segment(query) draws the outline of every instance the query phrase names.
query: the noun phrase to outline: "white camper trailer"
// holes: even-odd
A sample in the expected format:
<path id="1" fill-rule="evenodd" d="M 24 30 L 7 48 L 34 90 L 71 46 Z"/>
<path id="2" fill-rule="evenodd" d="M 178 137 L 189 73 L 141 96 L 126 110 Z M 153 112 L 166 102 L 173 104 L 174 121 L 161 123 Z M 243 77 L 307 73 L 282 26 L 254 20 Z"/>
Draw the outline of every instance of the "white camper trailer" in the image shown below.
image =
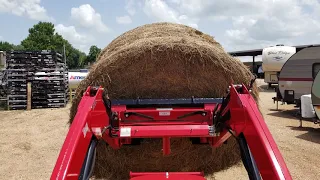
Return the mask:
<path id="1" fill-rule="evenodd" d="M 81 81 L 85 79 L 88 74 L 88 71 L 85 71 L 81 70 L 76 72 L 72 72 L 72 70 L 68 72 L 69 91 L 70 101 L 72 101 L 74 95 L 75 95 L 77 87 L 78 87 Z"/>
<path id="2" fill-rule="evenodd" d="M 320 69 L 320 45 L 315 47 L 308 47 L 303 49 L 299 51 L 290 58 L 283 66 L 279 75 L 279 86 L 278 93 L 281 94 L 282 101 L 288 104 L 296 104 L 300 107 L 300 99 L 302 95 L 309 94 L 311 93 L 312 83 L 317 74 Z"/>
<path id="3" fill-rule="evenodd" d="M 318 72 L 313 82 L 311 93 L 311 96 L 312 104 L 314 108 L 315 113 L 318 118 L 313 122 L 318 123 L 320 124 L 319 118 L 320 116 L 320 73 Z"/>
<path id="4" fill-rule="evenodd" d="M 79 85 L 82 80 L 85 79 L 88 74 L 88 72 L 69 72 L 68 74 L 69 88 L 74 89 L 76 89 Z"/>
<path id="5" fill-rule="evenodd" d="M 268 47 L 263 49 L 262 54 L 262 68 L 264 72 L 264 79 L 265 83 L 268 83 L 269 87 L 273 84 L 277 84 L 278 82 L 278 74 L 281 70 L 281 69 L 284 64 L 292 55 L 296 53 L 296 48 L 294 47 L 279 45 L 275 45 L 277 46 Z"/>

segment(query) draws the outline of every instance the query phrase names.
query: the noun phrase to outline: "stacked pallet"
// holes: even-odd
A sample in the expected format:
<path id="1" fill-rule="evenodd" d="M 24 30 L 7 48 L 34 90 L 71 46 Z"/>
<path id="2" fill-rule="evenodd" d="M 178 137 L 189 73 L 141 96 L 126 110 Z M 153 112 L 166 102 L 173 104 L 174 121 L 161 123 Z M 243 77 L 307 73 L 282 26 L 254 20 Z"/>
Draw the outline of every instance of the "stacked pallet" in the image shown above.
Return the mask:
<path id="1" fill-rule="evenodd" d="M 36 69 L 32 82 L 32 108 L 47 108 L 64 107 L 68 101 L 68 84 L 67 71 L 62 59 L 62 55 L 58 53 L 53 53 L 49 51 L 42 51 L 38 56 L 36 61 L 34 61 Z"/>
<path id="2" fill-rule="evenodd" d="M 13 52 L 8 52 L 6 58 L 7 58 L 6 62 L 7 66 L 6 72 L 7 76 L 7 81 L 7 98 L 8 108 L 11 110 L 22 109 L 26 109 L 27 107 L 27 83 L 28 77 L 32 76 L 33 69 L 32 64 L 30 60 L 31 57 L 37 55 L 33 52 L 29 52 L 11 51 Z"/>
<path id="3" fill-rule="evenodd" d="M 69 85 L 65 83 L 66 80 L 64 75 L 63 72 L 59 72 L 55 71 L 57 72 L 39 72 L 35 74 L 35 77 L 32 84 L 32 108 L 44 108 L 63 107 L 65 106 L 68 100 L 67 90 Z"/>
<path id="4" fill-rule="evenodd" d="M 68 100 L 67 92 L 68 88 L 68 80 L 66 75 L 66 68 L 62 60 L 62 55 L 58 53 L 51 51 L 12 51 L 8 57 L 7 55 L 7 79 L 8 89 L 7 87 L 8 95 L 8 105 L 9 109 L 26 109 L 27 105 L 27 83 L 31 82 L 32 86 L 31 103 L 32 108 L 64 107 Z"/>

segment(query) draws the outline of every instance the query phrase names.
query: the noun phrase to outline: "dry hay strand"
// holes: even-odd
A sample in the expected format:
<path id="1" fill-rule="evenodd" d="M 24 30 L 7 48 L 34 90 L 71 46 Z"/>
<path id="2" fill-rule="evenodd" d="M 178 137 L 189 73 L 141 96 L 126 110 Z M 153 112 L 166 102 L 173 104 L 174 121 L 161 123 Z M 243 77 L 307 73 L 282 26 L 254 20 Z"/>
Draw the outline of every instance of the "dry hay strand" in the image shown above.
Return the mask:
<path id="1" fill-rule="evenodd" d="M 222 50 L 222 46 L 217 42 L 209 35 L 205 34 L 198 30 L 184 25 L 179 25 L 172 23 L 167 23 L 158 23 L 148 24 L 135 28 L 124 33 L 112 41 L 107 47 L 102 50 L 96 60 L 106 59 L 106 57 L 111 55 L 124 46 L 131 44 L 135 41 L 143 39 L 147 39 L 153 37 L 153 38 L 158 37 L 158 38 L 165 37 L 180 37 L 184 36 L 188 38 L 191 37 L 195 38 L 199 38 L 204 41 L 212 44 L 217 47 L 219 46 Z"/>
<path id="2" fill-rule="evenodd" d="M 248 84 L 252 78 L 252 74 L 244 64 L 224 51 L 221 45 L 211 37 L 187 26 L 168 23 L 156 23 L 139 27 L 120 36 L 105 48 L 100 55 L 99 59 L 85 79 L 80 83 L 70 111 L 70 123 L 72 122 L 82 95 L 88 86 L 102 86 L 108 90 L 108 94 L 111 99 L 150 98 L 175 98 L 202 97 L 220 97 L 225 96 L 226 91 L 231 82 Z M 213 150 L 208 145 L 194 146 L 186 139 L 178 139 L 172 140 L 172 154 L 167 157 L 162 157 L 161 146 L 161 141 L 148 139 L 139 146 L 125 147 L 119 150 L 115 150 L 100 144 L 97 150 L 98 156 L 94 173 L 96 177 L 108 179 L 127 179 L 130 171 L 204 171 L 207 175 L 235 164 L 241 161 L 236 141 L 230 140 L 228 144 Z M 252 95 L 257 101 L 258 93 L 255 83 Z"/>
<path id="3" fill-rule="evenodd" d="M 212 172 L 216 172 L 224 169 L 238 163 L 240 158 L 238 150 L 239 148 L 234 138 L 229 138 L 228 143 L 218 148 L 212 148 L 207 145 L 192 145 L 191 141 L 187 139 L 182 139 L 176 138 L 171 140 L 171 154 L 167 156 L 162 156 L 162 141 L 159 139 L 146 139 L 140 146 L 125 146 L 120 149 L 115 151 L 110 147 L 106 147 L 105 143 L 99 143 L 97 150 L 97 156 L 94 173 L 96 179 L 115 179 L 119 180 L 128 179 L 129 171 L 138 172 L 165 172 L 169 171 L 174 172 L 179 172 L 204 171 L 206 176 L 212 175 Z"/>

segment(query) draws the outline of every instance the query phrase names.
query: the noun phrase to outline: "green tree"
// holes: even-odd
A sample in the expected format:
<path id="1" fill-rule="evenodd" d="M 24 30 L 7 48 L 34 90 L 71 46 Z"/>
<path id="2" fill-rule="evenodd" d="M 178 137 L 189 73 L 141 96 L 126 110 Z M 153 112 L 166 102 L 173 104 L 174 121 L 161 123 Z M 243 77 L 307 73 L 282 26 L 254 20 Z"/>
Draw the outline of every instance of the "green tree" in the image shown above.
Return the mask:
<path id="1" fill-rule="evenodd" d="M 87 63 L 86 64 L 87 56 L 87 55 L 83 53 L 80 57 L 79 62 L 81 68 L 85 67 Z"/>
<path id="2" fill-rule="evenodd" d="M 4 51 L 19 50 L 24 50 L 24 47 L 21 45 L 15 45 L 8 42 L 2 41 L 0 41 L 0 51 Z"/>
<path id="3" fill-rule="evenodd" d="M 14 45 L 13 50 L 25 50 L 25 48 L 21 45 Z"/>
<path id="4" fill-rule="evenodd" d="M 21 45 L 25 47 L 28 50 L 54 50 L 58 49 L 56 39 L 57 34 L 55 34 L 54 24 L 50 22 L 38 22 L 40 23 L 34 25 L 33 27 L 29 29 L 29 34 L 26 39 L 24 39 L 21 43 Z"/>
<path id="5" fill-rule="evenodd" d="M 9 42 L 0 41 L 0 51 L 8 51 L 13 50 L 14 46 L 14 45 L 9 43 Z"/>
<path id="6" fill-rule="evenodd" d="M 89 53 L 86 59 L 85 60 L 85 64 L 91 63 L 95 62 L 97 57 L 101 51 L 102 50 L 95 45 L 92 45 L 90 48 Z"/>
<path id="7" fill-rule="evenodd" d="M 59 34 L 55 32 L 54 24 L 50 22 L 38 22 L 40 23 L 34 25 L 33 27 L 29 29 L 29 34 L 26 39 L 24 39 L 21 43 L 22 46 L 27 50 L 52 50 L 56 51 L 60 53 L 63 53 L 64 45 L 65 47 L 67 64 L 69 68 L 75 68 L 80 67 L 80 60 L 84 58 L 85 54 L 75 48 L 66 40 Z"/>

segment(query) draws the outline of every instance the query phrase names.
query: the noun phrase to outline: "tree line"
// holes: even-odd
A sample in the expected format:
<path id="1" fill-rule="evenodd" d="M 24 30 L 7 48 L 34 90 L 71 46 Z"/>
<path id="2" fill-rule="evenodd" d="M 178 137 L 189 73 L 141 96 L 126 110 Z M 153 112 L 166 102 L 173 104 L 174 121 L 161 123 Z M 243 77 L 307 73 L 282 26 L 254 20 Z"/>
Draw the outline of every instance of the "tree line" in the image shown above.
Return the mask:
<path id="1" fill-rule="evenodd" d="M 100 52 L 102 50 L 95 45 L 90 46 L 89 54 L 87 55 L 74 47 L 65 39 L 59 34 L 55 32 L 54 24 L 50 22 L 41 22 L 41 21 L 28 30 L 29 34 L 19 45 L 15 45 L 4 41 L 0 41 L 0 51 L 23 50 L 37 51 L 40 50 L 51 50 L 56 51 L 63 54 L 64 50 L 64 45 L 65 47 L 66 59 L 69 69 L 77 68 L 81 68 L 88 64 L 88 63 L 92 63 L 96 61 L 96 57 Z"/>

